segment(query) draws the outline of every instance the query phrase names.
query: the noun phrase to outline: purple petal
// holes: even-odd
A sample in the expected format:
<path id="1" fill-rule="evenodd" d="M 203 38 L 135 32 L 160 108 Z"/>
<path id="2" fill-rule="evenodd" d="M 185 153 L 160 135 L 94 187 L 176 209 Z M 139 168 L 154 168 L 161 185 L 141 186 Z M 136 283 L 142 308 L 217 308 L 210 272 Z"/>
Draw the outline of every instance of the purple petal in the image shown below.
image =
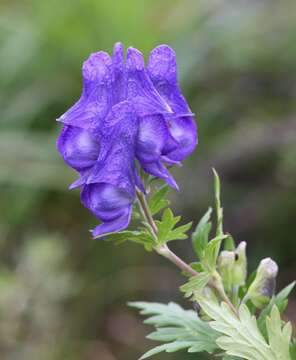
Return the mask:
<path id="1" fill-rule="evenodd" d="M 74 189 L 82 186 L 85 185 L 90 172 L 90 170 L 86 170 L 88 171 L 84 171 L 80 172 L 80 177 L 76 180 L 69 186 L 69 190 L 73 190 Z"/>
<path id="2" fill-rule="evenodd" d="M 128 225 L 130 217 L 131 205 L 135 197 L 135 155 L 134 151 L 138 120 L 131 102 L 125 101 L 114 106 L 106 118 L 102 123 L 100 143 L 101 150 L 98 159 L 92 169 L 83 190 L 81 195 L 82 203 L 94 213 L 104 223 L 94 230 L 94 235 L 97 236 L 107 232 L 120 230 Z"/>
<path id="3" fill-rule="evenodd" d="M 130 221 L 131 205 L 134 199 L 124 190 L 107 183 L 101 183 L 97 184 L 92 184 L 84 186 L 81 196 L 81 201 L 94 215 L 104 222 L 93 231 L 93 236 L 98 236 L 108 232 L 118 231 L 128 226 L 129 221 Z"/>
<path id="4" fill-rule="evenodd" d="M 166 157 L 172 161 L 181 161 L 185 158 L 192 153 L 196 146 L 197 142 L 197 130 L 196 123 L 192 117 L 179 117 L 168 120 L 168 124 L 170 132 L 173 137 L 178 143 L 178 147 L 172 150 L 167 151 L 165 154 Z"/>
<path id="5" fill-rule="evenodd" d="M 99 143 L 92 133 L 86 130 L 71 126 L 64 125 L 60 135 L 57 141 L 57 147 L 65 162 L 77 171 L 81 171 L 89 168 L 93 166 L 95 162 L 99 155 L 100 147 Z"/>
<path id="6" fill-rule="evenodd" d="M 141 163 L 142 168 L 148 173 L 156 177 L 163 179 L 168 185 L 177 190 L 179 190 L 179 188 L 177 184 L 172 176 L 163 164 L 159 161 L 158 162 L 148 163 Z"/>
<path id="7" fill-rule="evenodd" d="M 118 104 L 113 107 L 112 110 L 103 123 L 100 146 L 101 148 L 98 160 L 92 170 L 87 182 L 88 184 L 104 182 L 112 184 L 126 190 L 131 193 L 134 193 L 134 188 L 135 148 L 135 144 L 138 127 L 138 120 L 131 104 L 126 101 Z"/>
<path id="8" fill-rule="evenodd" d="M 129 102 L 122 102 L 113 107 L 112 110 L 103 123 L 100 154 L 96 163 L 92 168 L 82 192 L 81 197 L 82 203 L 96 215 L 102 222 L 104 223 L 94 230 L 94 236 L 102 235 L 107 232 L 118 231 L 122 229 L 128 225 L 130 217 L 130 209 L 135 197 L 135 155 L 134 151 L 135 143 L 135 138 L 137 134 L 137 118 L 132 106 Z"/>
<path id="9" fill-rule="evenodd" d="M 126 208 L 124 213 L 119 217 L 116 219 L 112 221 L 105 222 L 98 226 L 94 229 L 91 231 L 94 238 L 98 238 L 103 236 L 109 233 L 117 232 L 126 229 L 128 226 L 131 218 L 132 210 L 132 206 Z"/>
<path id="10" fill-rule="evenodd" d="M 98 93 L 98 87 L 102 87 L 103 92 L 106 92 L 106 85 L 112 84 L 112 60 L 109 55 L 109 54 L 103 51 L 99 51 L 91 54 L 87 60 L 83 64 L 82 70 L 83 76 L 83 93 L 86 97 L 90 97 Z"/>
<path id="11" fill-rule="evenodd" d="M 177 69 L 176 58 L 175 53 L 173 49 L 166 45 L 160 45 L 151 51 L 147 67 L 149 75 L 156 89 L 161 96 L 168 104 L 176 116 L 193 115 L 185 99 L 181 93 L 177 81 Z"/>
<path id="12" fill-rule="evenodd" d="M 139 128 L 136 146 L 136 155 L 138 159 L 142 162 L 151 162 L 159 160 L 159 159 L 166 144 L 170 135 L 164 118 L 160 115 L 152 115 L 150 116 L 145 116 L 139 119 Z"/>
<path id="13" fill-rule="evenodd" d="M 129 193 L 124 190 L 117 187 L 111 184 L 105 183 L 100 183 L 96 184 L 90 184 L 85 186 L 81 194 L 82 201 L 85 206 L 90 209 L 93 213 L 104 221 L 108 221 L 113 220 L 122 214 L 122 209 L 131 204 L 133 197 Z"/>
<path id="14" fill-rule="evenodd" d="M 97 129 L 100 125 L 101 121 L 108 113 L 112 105 L 112 86 L 113 76 L 112 61 L 109 55 L 104 52 L 100 52 L 89 55 L 91 56 L 83 63 L 83 90 L 82 95 L 78 102 L 57 120 L 66 124 L 86 129 Z"/>
<path id="15" fill-rule="evenodd" d="M 181 167 L 182 165 L 183 164 L 179 161 L 175 160 L 173 160 L 164 155 L 162 156 L 161 157 L 161 161 L 171 166 L 176 166 Z"/>
<path id="16" fill-rule="evenodd" d="M 172 113 L 172 111 L 166 102 L 162 98 L 159 94 L 154 87 L 152 82 L 149 77 L 146 70 L 142 53 L 136 49 L 132 48 L 128 48 L 127 53 L 127 58 L 126 62 L 127 70 L 127 97 L 133 102 L 137 112 L 138 116 L 144 116 L 153 114 L 166 113 Z"/>
<path id="17" fill-rule="evenodd" d="M 127 95 L 127 79 L 126 68 L 124 62 L 124 48 L 122 43 L 116 43 L 114 46 L 112 59 L 113 65 L 114 78 L 113 91 L 113 100 L 114 104 L 118 103 L 126 99 Z"/>

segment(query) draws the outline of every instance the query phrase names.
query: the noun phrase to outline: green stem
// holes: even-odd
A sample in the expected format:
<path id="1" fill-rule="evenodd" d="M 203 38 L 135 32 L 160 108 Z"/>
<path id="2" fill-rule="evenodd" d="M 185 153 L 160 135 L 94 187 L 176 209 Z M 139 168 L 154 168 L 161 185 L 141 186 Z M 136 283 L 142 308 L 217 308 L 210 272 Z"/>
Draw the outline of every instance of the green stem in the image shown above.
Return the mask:
<path id="1" fill-rule="evenodd" d="M 145 195 L 142 192 L 138 191 L 137 192 L 137 196 L 139 203 L 139 205 L 142 215 L 150 227 L 152 231 L 153 236 L 157 239 L 157 234 L 158 230 L 153 218 L 150 212 Z"/>
<path id="2" fill-rule="evenodd" d="M 172 251 L 171 251 L 167 245 L 166 243 L 158 248 L 156 248 L 156 250 L 158 253 L 166 258 L 176 265 L 178 268 L 192 276 L 197 276 L 199 273 L 192 268 L 191 266 L 186 263 L 180 258 Z"/>
<path id="3" fill-rule="evenodd" d="M 192 276 L 197 276 L 200 274 L 196 271 L 189 265 L 185 262 L 172 251 L 168 248 L 167 244 L 162 244 L 164 245 L 154 247 L 157 253 L 163 256 L 176 265 L 180 270 L 189 274 Z M 158 231 L 157 226 L 149 209 L 145 195 L 141 192 L 137 190 L 137 196 L 140 208 L 142 215 L 146 222 L 149 226 L 154 237 L 157 239 L 157 235 Z M 232 310 L 237 316 L 237 311 L 225 293 L 224 289 L 222 284 L 218 284 L 213 278 L 207 285 L 214 290 L 222 301 L 226 302 L 228 306 L 232 309 Z"/>

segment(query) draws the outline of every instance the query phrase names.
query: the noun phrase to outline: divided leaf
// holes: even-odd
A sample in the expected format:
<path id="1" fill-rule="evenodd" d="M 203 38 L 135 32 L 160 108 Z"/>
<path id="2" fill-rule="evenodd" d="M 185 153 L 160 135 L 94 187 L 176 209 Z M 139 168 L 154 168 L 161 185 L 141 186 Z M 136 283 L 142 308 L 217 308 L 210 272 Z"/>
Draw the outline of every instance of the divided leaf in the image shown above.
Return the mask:
<path id="1" fill-rule="evenodd" d="M 169 190 L 169 186 L 168 185 L 164 185 L 162 186 L 156 190 L 150 198 L 148 202 L 148 204 L 151 214 L 154 215 L 169 205 L 169 202 L 165 197 Z"/>
<path id="2" fill-rule="evenodd" d="M 266 321 L 266 325 L 268 336 L 269 344 L 272 350 L 276 355 L 276 359 L 282 360 L 286 360 L 290 359 L 290 350 L 289 348 L 292 335 L 292 327 L 290 322 L 288 322 L 282 326 L 282 320 L 281 322 L 280 312 L 275 304 L 272 308 L 270 317 L 267 317 Z"/>
<path id="3" fill-rule="evenodd" d="M 192 226 L 192 222 L 175 228 L 175 225 L 180 221 L 181 217 L 179 216 L 174 216 L 172 211 L 170 210 L 172 209 L 167 208 L 164 212 L 160 221 L 156 221 L 157 226 L 158 230 L 158 244 L 161 245 L 173 240 L 182 240 L 187 238 L 188 236 L 186 233 L 190 228 Z"/>
<path id="4" fill-rule="evenodd" d="M 265 337 L 267 337 L 266 320 L 267 316 L 270 315 L 272 309 L 275 304 L 281 313 L 283 313 L 288 303 L 288 297 L 294 287 L 296 282 L 294 281 L 283 289 L 276 295 L 272 298 L 267 306 L 262 310 L 260 315 L 258 319 L 258 324 L 259 328 Z"/>
<path id="5" fill-rule="evenodd" d="M 152 333 L 147 337 L 152 340 L 167 342 L 165 344 L 158 346 L 144 354 L 140 359 L 145 359 L 161 352 L 174 352 L 183 349 L 188 349 L 187 351 L 191 353 L 206 351 L 206 352 L 211 353 L 217 349 L 216 341 L 218 333 L 210 327 L 207 323 L 202 321 L 193 310 L 185 310 L 175 303 L 163 304 L 157 303 L 133 302 L 128 305 L 141 310 L 140 314 L 152 316 L 145 321 L 146 324 L 154 325 L 156 327 L 156 331 Z"/>
<path id="6" fill-rule="evenodd" d="M 127 241 L 129 241 L 140 244 L 144 246 L 146 250 L 151 251 L 153 247 L 154 243 L 154 240 L 151 234 L 145 229 L 146 230 L 135 231 L 131 231 L 127 230 L 116 233 L 112 233 L 105 236 L 106 240 L 109 241 L 114 241 L 116 245 L 119 245 Z"/>
<path id="7" fill-rule="evenodd" d="M 180 287 L 180 290 L 185 293 L 184 297 L 189 297 L 193 295 L 194 294 L 201 293 L 204 288 L 208 283 L 212 275 L 206 272 L 202 272 L 202 273 L 190 278 L 188 282 Z"/>
<path id="8" fill-rule="evenodd" d="M 218 304 L 202 297 L 201 296 L 198 300 L 204 312 L 213 320 L 210 324 L 211 327 L 222 334 L 217 340 L 218 346 L 226 351 L 227 355 L 234 356 L 248 360 L 291 360 L 288 351 L 291 332 L 290 325 L 286 325 L 282 328 L 278 309 L 274 308 L 270 319 L 267 323 L 269 343 L 264 338 L 258 328 L 256 318 L 250 312 L 246 305 L 240 305 L 238 316 L 234 314 L 232 310 L 224 303 Z M 279 323 L 275 326 L 276 320 Z"/>

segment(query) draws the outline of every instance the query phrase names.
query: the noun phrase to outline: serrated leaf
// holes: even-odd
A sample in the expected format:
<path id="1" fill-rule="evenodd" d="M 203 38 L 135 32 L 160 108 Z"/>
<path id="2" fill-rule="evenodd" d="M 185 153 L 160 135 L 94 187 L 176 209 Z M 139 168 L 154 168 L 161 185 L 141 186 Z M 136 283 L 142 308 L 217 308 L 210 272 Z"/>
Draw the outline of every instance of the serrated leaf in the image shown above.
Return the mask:
<path id="1" fill-rule="evenodd" d="M 168 206 L 169 204 L 169 202 L 165 197 L 169 190 L 169 186 L 167 185 L 163 185 L 155 191 L 153 195 L 150 198 L 148 202 L 148 204 L 151 214 L 154 215 L 156 214 L 164 208 Z"/>
<path id="2" fill-rule="evenodd" d="M 189 236 L 185 233 L 191 228 L 192 224 L 192 221 L 188 223 L 177 227 L 169 232 L 167 236 L 167 241 L 177 240 L 181 240 L 189 238 L 187 237 Z"/>
<path id="3" fill-rule="evenodd" d="M 173 213 L 172 213 L 171 209 L 166 209 L 163 214 L 162 217 L 161 221 L 156 221 L 156 222 L 158 229 L 158 243 L 160 244 L 164 244 L 168 235 L 168 234 L 179 221 L 181 217 L 174 217 Z"/>
<path id="4" fill-rule="evenodd" d="M 216 237 L 209 242 L 205 248 L 204 253 L 203 260 L 202 258 L 201 262 L 205 269 L 209 272 L 213 272 L 216 268 L 216 264 L 221 244 L 222 240 L 226 238 L 228 236 L 223 234 Z"/>
<path id="5" fill-rule="evenodd" d="M 204 250 L 208 242 L 209 236 L 211 229 L 212 225 L 210 221 L 209 222 L 212 211 L 212 208 L 209 208 L 208 210 L 201 219 L 196 227 L 196 228 L 192 235 L 192 242 L 194 250 L 199 259 L 203 259 L 202 258 L 204 254 Z"/>
<path id="6" fill-rule="evenodd" d="M 257 325 L 256 317 L 252 316 L 246 305 L 240 305 L 238 316 L 234 314 L 232 310 L 223 301 L 220 305 L 201 296 L 198 300 L 200 305 L 205 313 L 214 320 L 210 324 L 211 327 L 222 335 L 217 339 L 217 343 L 220 348 L 226 351 L 227 355 L 232 356 L 236 356 L 243 359 L 250 360 L 290 360 L 290 356 L 285 353 L 285 358 L 282 357 L 282 349 L 287 347 L 286 343 L 289 335 L 289 328 L 280 329 L 280 320 L 279 323 L 279 327 L 275 330 L 279 336 L 280 343 L 276 344 L 281 348 L 281 350 L 277 350 L 271 345 L 273 340 L 269 339 L 269 343 L 266 342 Z M 274 314 L 273 321 L 277 320 Z"/>
<path id="7" fill-rule="evenodd" d="M 154 240 L 152 236 L 149 232 L 145 230 L 137 231 L 131 231 L 125 230 L 127 231 L 123 231 L 116 233 L 112 233 L 105 236 L 105 240 L 108 241 L 113 241 L 116 243 L 115 244 L 119 245 L 127 241 L 129 241 L 143 245 L 144 245 L 147 250 L 151 250 L 154 244 Z"/>
<path id="8" fill-rule="evenodd" d="M 290 354 L 289 349 L 292 333 L 292 327 L 290 322 L 286 323 L 283 327 L 281 319 L 280 313 L 276 305 L 273 305 L 270 316 L 266 318 L 266 325 L 268 336 L 269 344 L 273 352 L 276 356 L 276 359 L 281 360 L 286 360 L 290 359 Z"/>
<path id="9" fill-rule="evenodd" d="M 267 336 L 266 323 L 266 318 L 270 313 L 272 309 L 273 305 L 276 305 L 280 312 L 281 314 L 284 311 L 288 303 L 288 297 L 291 292 L 295 286 L 296 282 L 294 281 L 283 289 L 276 295 L 272 298 L 267 306 L 262 310 L 258 319 L 258 324 L 259 328 L 265 337 Z"/>
<path id="10" fill-rule="evenodd" d="M 164 351 L 170 353 L 175 352 L 182 349 L 188 348 L 194 343 L 191 341 L 175 341 L 175 342 L 164 344 L 156 347 L 152 349 L 147 352 L 142 356 L 141 356 L 140 360 L 149 358 L 150 357 Z"/>
<path id="11" fill-rule="evenodd" d="M 164 341 L 169 343 L 158 346 L 144 354 L 140 359 L 145 359 L 161 352 L 174 352 L 183 349 L 187 349 L 187 351 L 192 353 L 205 351 L 211 353 L 217 349 L 216 341 L 218 333 L 209 327 L 207 323 L 201 320 L 193 310 L 185 310 L 175 303 L 164 304 L 156 303 L 135 302 L 128 304 L 131 306 L 141 310 L 141 314 L 151 316 L 144 322 L 147 324 L 153 325 L 157 328 L 152 334 L 148 335 L 148 338 L 159 341 Z"/>
<path id="12" fill-rule="evenodd" d="M 181 217 L 177 216 L 175 217 L 171 209 L 167 208 L 164 212 L 161 220 L 156 221 L 157 229 L 158 227 L 157 241 L 159 245 L 165 244 L 169 241 L 186 239 L 188 237 L 186 233 L 190 228 L 192 226 L 192 222 L 175 228 L 175 225 L 180 221 Z"/>
<path id="13" fill-rule="evenodd" d="M 180 290 L 185 293 L 184 297 L 189 297 L 197 293 L 201 293 L 202 291 L 209 281 L 212 275 L 206 272 L 202 272 L 202 273 L 190 278 L 188 282 L 180 287 Z"/>

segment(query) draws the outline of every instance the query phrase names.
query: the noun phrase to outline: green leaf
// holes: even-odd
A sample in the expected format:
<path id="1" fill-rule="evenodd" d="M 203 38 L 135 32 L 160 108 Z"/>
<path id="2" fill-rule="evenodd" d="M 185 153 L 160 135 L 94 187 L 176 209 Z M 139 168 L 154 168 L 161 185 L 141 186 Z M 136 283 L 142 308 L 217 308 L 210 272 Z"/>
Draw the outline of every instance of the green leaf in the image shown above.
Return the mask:
<path id="1" fill-rule="evenodd" d="M 209 222 L 212 211 L 212 208 L 209 208 L 208 210 L 201 219 L 192 235 L 192 241 L 194 250 L 199 259 L 201 259 L 204 255 L 204 250 L 208 242 L 209 236 L 211 229 L 212 225 L 210 221 Z"/>
<path id="2" fill-rule="evenodd" d="M 179 341 L 181 340 L 177 341 L 158 346 L 150 350 L 143 355 L 140 359 L 140 360 L 145 359 L 164 351 L 168 353 L 176 352 L 176 351 L 190 347 L 191 347 L 192 343 L 192 341 Z"/>
<path id="3" fill-rule="evenodd" d="M 269 334 L 269 343 L 265 340 L 257 325 L 256 318 L 252 316 L 246 305 L 241 305 L 237 315 L 224 303 L 218 304 L 201 296 L 199 296 L 198 301 L 203 310 L 213 321 L 210 322 L 210 326 L 222 335 L 216 341 L 220 348 L 226 351 L 227 355 L 232 356 L 236 356 L 243 359 L 250 360 L 290 360 L 290 356 L 286 353 L 288 339 L 290 336 L 290 326 L 286 324 L 282 330 L 278 311 L 274 310 L 268 324 Z M 271 329 L 274 325 L 275 321 L 278 321 L 278 324 L 273 331 Z M 275 337 L 279 338 L 277 344 Z M 282 357 L 283 353 L 286 357 Z"/>
<path id="4" fill-rule="evenodd" d="M 296 282 L 294 281 L 283 289 L 276 295 L 272 298 L 267 306 L 262 310 L 258 319 L 258 325 L 261 331 L 264 335 L 265 337 L 267 336 L 266 321 L 267 316 L 270 314 L 272 309 L 275 304 L 281 313 L 284 311 L 288 303 L 288 297 L 294 287 Z"/>
<path id="5" fill-rule="evenodd" d="M 211 353 L 217 349 L 216 341 L 218 333 L 212 329 L 207 323 L 201 320 L 193 310 L 185 310 L 175 303 L 163 304 L 157 303 L 133 302 L 128 304 L 141 310 L 141 314 L 150 316 L 145 322 L 146 324 L 155 325 L 156 331 L 148 335 L 148 339 L 165 342 L 165 344 L 158 346 L 144 354 L 140 359 L 145 359 L 161 352 L 174 352 L 183 349 L 187 349 L 187 351 L 192 353 L 205 351 Z"/>
<path id="6" fill-rule="evenodd" d="M 290 345 L 290 355 L 292 360 L 296 360 L 296 341 L 293 341 Z"/>
<path id="7" fill-rule="evenodd" d="M 135 231 L 131 231 L 125 230 L 127 231 L 123 231 L 116 233 L 112 233 L 105 236 L 106 237 L 106 241 L 114 241 L 116 245 L 119 245 L 127 241 L 129 241 L 143 245 L 147 249 L 145 250 L 151 251 L 153 247 L 155 244 L 154 240 L 152 236 L 147 230 Z"/>
<path id="8" fill-rule="evenodd" d="M 173 213 L 172 213 L 171 209 L 167 208 L 163 213 L 161 221 L 156 221 L 156 222 L 158 229 L 158 243 L 163 245 L 166 241 L 167 237 L 169 233 L 180 220 L 180 217 L 174 217 Z"/>
<path id="9" fill-rule="evenodd" d="M 224 246 L 224 250 L 229 251 L 234 251 L 235 249 L 235 243 L 233 237 L 229 234 L 228 233 L 226 239 L 225 237 Z"/>
<path id="10" fill-rule="evenodd" d="M 248 277 L 246 283 L 246 288 L 250 288 L 249 287 L 255 279 L 257 274 L 257 269 L 255 269 Z"/>
<path id="11" fill-rule="evenodd" d="M 204 267 L 202 266 L 201 262 L 192 262 L 194 263 L 190 263 L 190 266 L 199 273 L 204 271 Z"/>
<path id="12" fill-rule="evenodd" d="M 215 202 L 215 206 L 217 219 L 217 223 L 216 236 L 222 235 L 223 233 L 223 210 L 221 206 L 221 199 L 220 201 L 221 195 L 221 185 L 219 176 L 215 169 L 213 167 L 214 178 L 214 182 Z"/>
<path id="13" fill-rule="evenodd" d="M 190 228 L 192 226 L 192 222 L 175 228 L 175 225 L 180 221 L 181 217 L 179 216 L 174 216 L 172 211 L 170 210 L 172 209 L 167 208 L 163 213 L 161 221 L 156 221 L 157 226 L 158 230 L 158 237 L 157 241 L 159 245 L 161 245 L 173 240 L 180 240 L 185 239 L 189 236 L 186 233 Z"/>
<path id="14" fill-rule="evenodd" d="M 212 275 L 206 272 L 202 272 L 202 273 L 190 278 L 188 282 L 180 287 L 180 290 L 185 293 L 184 297 L 189 297 L 197 293 L 201 293 L 202 291 L 209 281 Z"/>
<path id="15" fill-rule="evenodd" d="M 150 198 L 148 202 L 148 204 L 151 214 L 154 215 L 156 214 L 164 208 L 168 206 L 169 204 L 169 202 L 165 197 L 167 194 L 169 190 L 169 186 L 167 185 L 163 185 L 155 191 L 153 195 Z"/>
<path id="16" fill-rule="evenodd" d="M 216 267 L 217 260 L 222 240 L 226 238 L 228 236 L 223 234 L 216 237 L 209 242 L 205 248 L 204 252 L 204 256 L 201 262 L 204 267 L 207 271 L 211 273 L 215 271 Z"/>
<path id="17" fill-rule="evenodd" d="M 269 344 L 272 350 L 276 355 L 276 359 L 282 360 L 286 360 L 290 359 L 290 343 L 292 335 L 292 327 L 290 321 L 282 326 L 282 322 L 281 320 L 280 313 L 276 305 L 273 305 L 270 316 L 266 318 L 266 325 L 268 336 Z"/>
<path id="18" fill-rule="evenodd" d="M 189 238 L 187 237 L 189 236 L 185 233 L 191 228 L 193 222 L 189 222 L 189 223 L 182 225 L 170 231 L 167 237 L 167 241 L 177 240 L 181 240 Z"/>

